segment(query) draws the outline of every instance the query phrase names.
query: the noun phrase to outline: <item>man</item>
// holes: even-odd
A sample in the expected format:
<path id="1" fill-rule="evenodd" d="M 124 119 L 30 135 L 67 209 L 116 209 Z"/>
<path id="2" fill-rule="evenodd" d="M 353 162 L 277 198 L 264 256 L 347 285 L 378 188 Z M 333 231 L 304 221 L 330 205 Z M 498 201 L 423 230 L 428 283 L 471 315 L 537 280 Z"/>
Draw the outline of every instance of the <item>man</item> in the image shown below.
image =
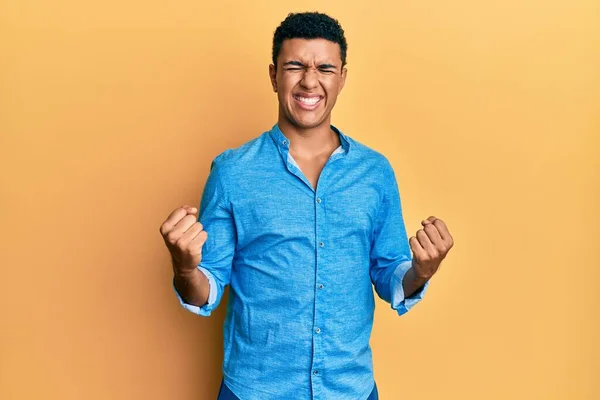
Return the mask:
<path id="1" fill-rule="evenodd" d="M 195 208 L 184 206 L 173 211 L 162 225 L 160 231 L 172 256 L 175 291 L 182 305 L 198 315 L 207 316 L 219 305 L 225 286 L 231 285 L 224 328 L 223 379 L 218 399 L 266 400 L 275 399 L 377 399 L 369 342 L 375 307 L 373 288 L 400 316 L 421 299 L 453 241 L 443 221 L 432 216 L 422 222 L 423 228 L 407 241 L 395 173 L 386 157 L 351 138 L 330 123 L 332 110 L 346 80 L 346 43 L 344 32 L 336 20 L 319 13 L 289 14 L 275 31 L 273 43 L 273 63 L 269 68 L 270 79 L 279 101 L 279 120 L 270 130 L 234 149 L 228 149 L 214 158 L 201 200 L 197 219 Z"/>

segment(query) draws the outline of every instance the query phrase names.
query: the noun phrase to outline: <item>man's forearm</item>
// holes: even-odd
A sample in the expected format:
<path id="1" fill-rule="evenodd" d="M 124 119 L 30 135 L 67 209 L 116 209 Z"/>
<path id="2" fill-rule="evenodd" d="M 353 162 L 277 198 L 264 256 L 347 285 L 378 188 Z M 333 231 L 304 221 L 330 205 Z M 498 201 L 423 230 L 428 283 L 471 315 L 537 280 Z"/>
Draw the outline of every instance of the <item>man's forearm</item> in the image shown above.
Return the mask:
<path id="1" fill-rule="evenodd" d="M 174 272 L 174 285 L 177 291 L 183 300 L 184 301 L 189 304 L 201 307 L 205 305 L 208 301 L 209 293 L 209 282 L 205 275 L 199 269 L 195 269 L 182 275 L 181 273 Z"/>
<path id="2" fill-rule="evenodd" d="M 402 284 L 403 284 L 404 297 L 406 298 L 412 295 L 426 283 L 429 280 L 424 278 L 419 277 L 415 274 L 414 267 L 411 267 L 404 276 Z"/>

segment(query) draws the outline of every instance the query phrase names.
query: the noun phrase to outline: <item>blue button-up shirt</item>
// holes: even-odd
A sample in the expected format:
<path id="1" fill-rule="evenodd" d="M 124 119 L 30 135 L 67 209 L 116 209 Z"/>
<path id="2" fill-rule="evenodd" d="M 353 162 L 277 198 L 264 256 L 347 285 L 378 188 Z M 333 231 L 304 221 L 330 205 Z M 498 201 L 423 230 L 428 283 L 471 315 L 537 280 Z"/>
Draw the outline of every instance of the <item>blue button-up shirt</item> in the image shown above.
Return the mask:
<path id="1" fill-rule="evenodd" d="M 309 182 L 289 152 L 290 142 L 276 123 L 272 129 L 236 148 L 226 150 L 213 159 L 199 208 L 199 220 L 208 234 L 198 269 L 208 277 L 210 288 L 208 303 L 202 307 L 187 304 L 177 295 L 184 308 L 202 316 L 208 316 L 219 304 L 226 285 L 230 285 L 226 316 L 223 326 L 224 342 L 223 377 L 226 385 L 242 400 L 319 399 L 354 400 L 367 398 L 375 385 L 370 342 L 375 304 L 373 290 L 401 316 L 423 297 L 429 282 L 408 298 L 404 296 L 402 280 L 411 263 L 411 253 L 402 214 L 398 186 L 392 166 L 385 156 L 348 136 L 332 125 L 340 140 L 341 146 L 333 152 L 321 172 L 316 189 Z"/>

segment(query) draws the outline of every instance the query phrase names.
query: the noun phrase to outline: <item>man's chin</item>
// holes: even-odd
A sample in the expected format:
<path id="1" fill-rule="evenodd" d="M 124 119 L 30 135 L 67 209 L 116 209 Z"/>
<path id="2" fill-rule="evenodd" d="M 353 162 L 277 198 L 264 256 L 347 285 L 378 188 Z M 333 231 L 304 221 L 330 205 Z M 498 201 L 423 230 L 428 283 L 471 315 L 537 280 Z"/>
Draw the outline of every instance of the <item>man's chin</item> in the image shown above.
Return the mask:
<path id="1" fill-rule="evenodd" d="M 292 118 L 290 122 L 295 126 L 300 129 L 309 129 L 316 128 L 324 124 L 326 120 L 325 116 L 320 116 L 320 118 Z"/>

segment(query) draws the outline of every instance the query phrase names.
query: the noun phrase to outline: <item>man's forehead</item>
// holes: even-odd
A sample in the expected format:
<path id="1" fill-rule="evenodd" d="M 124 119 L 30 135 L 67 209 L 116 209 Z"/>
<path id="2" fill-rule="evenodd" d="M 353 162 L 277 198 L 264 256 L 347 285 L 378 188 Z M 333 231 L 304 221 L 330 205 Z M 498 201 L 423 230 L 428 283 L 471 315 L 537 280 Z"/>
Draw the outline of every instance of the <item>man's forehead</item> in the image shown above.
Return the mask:
<path id="1" fill-rule="evenodd" d="M 284 40 L 280 54 L 282 62 L 292 61 L 297 60 L 299 61 L 334 64 L 341 64 L 341 59 L 340 48 L 339 44 L 323 39 L 305 39 L 295 38 Z"/>

